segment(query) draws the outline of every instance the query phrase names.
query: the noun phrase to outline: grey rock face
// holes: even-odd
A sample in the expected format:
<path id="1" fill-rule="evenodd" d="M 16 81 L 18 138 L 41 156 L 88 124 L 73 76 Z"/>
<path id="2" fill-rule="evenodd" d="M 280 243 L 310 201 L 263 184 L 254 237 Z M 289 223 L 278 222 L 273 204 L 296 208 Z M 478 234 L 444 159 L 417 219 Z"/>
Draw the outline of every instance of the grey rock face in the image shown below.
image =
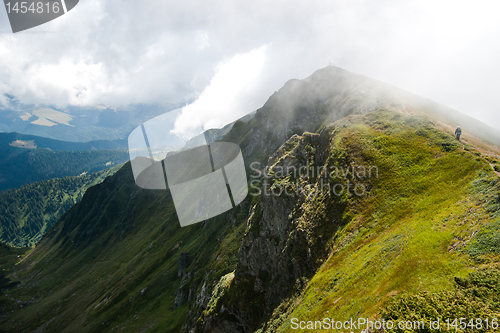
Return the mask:
<path id="1" fill-rule="evenodd" d="M 174 308 L 176 308 L 180 306 L 185 302 L 187 301 L 191 293 L 191 291 L 187 288 L 187 284 L 191 279 L 191 273 L 187 273 L 189 274 L 185 274 L 178 289 L 176 293 L 176 296 L 174 300 Z"/>
<path id="2" fill-rule="evenodd" d="M 181 277 L 185 275 L 185 270 L 188 265 L 189 258 L 189 254 L 182 251 L 179 262 L 179 266 L 178 277 Z"/>
<path id="3" fill-rule="evenodd" d="M 329 239 L 342 220 L 341 215 L 344 208 L 341 203 L 329 199 L 333 216 L 316 216 L 310 205 L 318 204 L 305 187 L 299 188 L 295 186 L 293 194 L 287 195 L 261 194 L 257 204 L 251 208 L 247 231 L 242 241 L 238 254 L 238 263 L 233 284 L 248 292 L 244 297 L 260 299 L 259 313 L 245 313 L 244 302 L 222 303 L 224 316 L 211 315 L 205 318 L 202 331 L 207 332 L 229 329 L 235 332 L 250 332 L 256 329 L 255 321 L 271 314 L 274 308 L 291 293 L 298 280 L 313 274 L 327 253 L 326 244 L 322 239 Z M 260 162 L 260 169 L 272 173 L 280 167 L 284 169 L 310 165 L 323 166 L 328 163 L 331 135 L 331 130 L 324 130 L 317 134 L 313 134 L 326 125 L 342 119 L 348 122 L 349 116 L 362 114 L 393 105 L 395 100 L 390 87 L 377 81 L 332 66 L 319 70 L 305 80 L 290 80 L 280 90 L 273 94 L 265 104 L 238 134 L 238 138 L 246 138 L 240 144 L 246 163 Z M 314 175 L 297 179 L 302 187 L 317 181 Z M 271 189 L 276 179 L 262 179 L 262 188 Z M 330 221 L 328 225 L 320 224 L 326 220 Z M 247 321 L 252 315 L 253 325 Z"/>
<path id="4" fill-rule="evenodd" d="M 318 134 L 306 133 L 302 136 L 294 135 L 281 146 L 267 161 L 266 173 L 273 176 L 261 179 L 263 191 L 258 203 L 254 205 L 250 214 L 247 230 L 238 253 L 238 263 L 233 284 L 240 284 L 244 286 L 239 288 L 247 290 L 246 299 L 258 299 L 263 313 L 271 314 L 274 308 L 293 292 L 297 281 L 314 273 L 328 253 L 324 239 L 329 239 L 338 226 L 338 222 L 332 222 L 327 225 L 322 225 L 326 220 L 324 216 L 313 216 L 314 212 L 310 206 L 316 204 L 317 197 L 312 196 L 307 186 L 317 185 L 319 175 L 314 173 L 296 174 L 295 181 L 285 180 L 286 170 L 298 170 L 303 166 L 326 166 L 328 162 L 331 136 L 329 129 Z M 246 333 L 257 329 L 242 318 L 256 316 L 232 304 L 223 304 L 225 310 L 233 314 L 231 323 L 240 325 Z M 272 189 L 278 183 L 285 186 L 295 187 L 287 194 L 278 195 L 271 190 L 266 194 L 265 189 Z M 327 221 L 340 221 L 343 208 L 340 203 L 336 209 L 337 215 Z M 214 318 L 213 327 L 227 323 L 227 318 L 219 322 Z M 278 179 L 278 173 L 284 170 L 285 174 Z M 334 205 L 335 199 L 326 197 Z"/>

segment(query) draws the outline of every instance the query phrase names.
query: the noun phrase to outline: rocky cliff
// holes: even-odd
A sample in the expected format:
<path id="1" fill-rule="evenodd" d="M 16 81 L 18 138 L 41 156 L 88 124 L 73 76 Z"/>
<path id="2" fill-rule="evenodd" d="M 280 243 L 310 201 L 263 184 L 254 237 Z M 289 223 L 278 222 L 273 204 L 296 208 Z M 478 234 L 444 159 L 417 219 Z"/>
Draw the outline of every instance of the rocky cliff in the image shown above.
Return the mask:
<path id="1" fill-rule="evenodd" d="M 491 166 L 498 162 L 491 147 L 467 132 L 462 143 L 456 141 L 439 114 L 433 119 L 433 110 L 424 100 L 377 81 L 331 66 L 316 72 L 305 80 L 290 80 L 265 103 L 248 122 L 237 121 L 223 140 L 239 144 L 242 150 L 248 174 L 249 196 L 236 208 L 215 218 L 184 228 L 179 226 L 169 191 L 141 190 L 135 186 L 129 164 L 99 185 L 89 189 L 84 198 L 60 219 L 31 253 L 9 272 L 9 278 L 19 284 L 6 292 L 0 327 L 6 332 L 55 331 L 102 332 L 119 330 L 173 332 L 262 332 L 291 331 L 291 318 L 317 319 L 332 316 L 341 319 L 382 316 L 380 308 L 400 292 L 416 292 L 435 285 L 431 291 L 451 288 L 450 275 L 466 275 L 474 259 L 466 250 L 492 218 L 486 202 L 473 188 L 474 181 L 496 177 Z M 497 185 L 488 181 L 489 191 Z"/>

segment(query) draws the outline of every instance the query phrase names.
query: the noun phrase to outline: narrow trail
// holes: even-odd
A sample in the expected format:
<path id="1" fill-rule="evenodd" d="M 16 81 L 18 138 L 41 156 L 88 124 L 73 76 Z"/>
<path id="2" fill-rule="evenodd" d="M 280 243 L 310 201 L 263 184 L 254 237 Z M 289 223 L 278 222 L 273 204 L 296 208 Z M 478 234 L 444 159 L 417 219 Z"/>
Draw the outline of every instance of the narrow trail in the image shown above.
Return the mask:
<path id="1" fill-rule="evenodd" d="M 500 172 L 496 171 L 495 169 L 495 165 L 489 161 L 484 157 L 484 155 L 497 158 L 498 159 L 500 159 L 500 156 L 497 155 L 489 151 L 488 150 L 487 154 L 480 154 L 482 155 L 481 157 L 487 161 L 494 172 L 499 178 L 500 176 Z M 461 140 L 460 143 L 462 144 L 463 148 L 463 150 L 466 150 L 465 145 L 466 144 L 468 144 L 474 147 L 475 148 L 472 144 L 465 140 Z"/>
<path id="2" fill-rule="evenodd" d="M 500 177 L 500 172 L 496 171 L 494 165 L 495 164 L 489 163 L 496 175 Z"/>
<path id="3" fill-rule="evenodd" d="M 463 140 L 464 141 L 459 141 L 461 144 L 462 142 L 463 150 L 467 150 L 465 148 L 465 144 L 463 143 L 469 143 L 467 141 Z"/>

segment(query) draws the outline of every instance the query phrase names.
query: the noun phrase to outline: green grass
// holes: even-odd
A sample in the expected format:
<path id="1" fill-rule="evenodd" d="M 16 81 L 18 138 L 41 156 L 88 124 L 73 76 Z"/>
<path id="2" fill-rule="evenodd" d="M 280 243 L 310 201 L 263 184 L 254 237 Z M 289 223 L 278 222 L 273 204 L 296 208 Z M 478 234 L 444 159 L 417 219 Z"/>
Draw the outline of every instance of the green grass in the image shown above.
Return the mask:
<path id="1" fill-rule="evenodd" d="M 468 255 L 456 250 L 451 246 L 460 238 L 459 247 L 490 218 L 486 207 L 479 204 L 480 199 L 471 193 L 472 182 L 480 177 L 479 170 L 493 178 L 491 169 L 485 160 L 463 150 L 452 136 L 442 133 L 423 118 L 403 116 L 389 112 L 375 112 L 362 117 L 356 124 L 344 128 L 334 126 L 330 128 L 333 136 L 328 163 L 340 165 L 353 161 L 358 164 L 375 165 L 379 168 L 379 177 L 366 180 L 370 189 L 368 197 L 351 198 L 344 214 L 345 225 L 336 233 L 330 256 L 308 283 L 300 299 L 291 298 L 282 303 L 287 310 L 280 315 L 275 315 L 271 320 L 280 332 L 295 331 L 290 328 L 290 319 L 316 320 L 330 316 L 338 320 L 362 317 L 377 318 L 383 305 L 394 295 L 402 292 L 415 293 L 424 291 L 431 292 L 454 289 L 450 276 L 466 276 L 471 270 L 472 262 Z M 301 208 L 307 212 L 313 210 L 324 198 L 318 196 Z M 308 217 L 303 223 L 324 223 L 328 216 L 318 219 Z"/>
<path id="2" fill-rule="evenodd" d="M 314 191 L 309 185 L 318 185 L 319 176 L 272 178 L 269 185 L 276 188 L 303 186 L 305 192 L 292 198 L 285 196 L 273 199 L 290 205 L 290 231 L 283 238 L 264 234 L 264 208 L 270 203 L 266 197 L 250 197 L 232 212 L 199 224 L 180 229 L 168 192 L 139 190 L 134 184 L 129 164 L 98 186 L 90 188 L 81 202 L 68 211 L 49 231 L 37 248 L 13 270 L 9 277 L 23 283 L 8 291 L 10 297 L 28 306 L 19 309 L 9 303 L 3 309 L 7 316 L 0 320 L 0 328 L 8 332 L 30 332 L 46 324 L 46 331 L 102 332 L 116 330 L 158 332 L 179 332 L 186 323 L 199 327 L 209 319 L 215 322 L 234 319 L 233 310 L 244 313 L 250 330 L 291 332 L 290 319 L 313 320 L 328 317 L 340 320 L 363 317 L 411 318 L 398 309 L 407 303 L 418 309 L 427 296 L 429 304 L 449 302 L 459 283 L 474 286 L 463 295 L 474 295 L 485 276 L 468 275 L 478 266 L 496 262 L 498 253 L 489 250 L 496 241 L 491 230 L 497 230 L 498 183 L 489 162 L 472 148 L 466 150 L 450 135 L 440 131 L 426 119 L 390 111 L 377 111 L 363 115 L 348 117 L 323 127 L 318 133 L 305 133 L 290 140 L 280 148 L 271 167 L 271 173 L 291 158 L 306 162 L 310 171 L 318 167 L 345 168 L 351 165 L 377 166 L 378 173 L 366 178 L 351 174 L 330 178 L 331 184 L 363 183 L 367 196 L 336 196 Z M 262 270 L 255 276 L 245 274 L 237 259 L 243 240 L 267 236 L 270 244 L 282 247 L 289 275 L 285 276 Z M 266 290 L 281 280 L 289 284 L 288 296 L 281 300 L 270 300 L 253 288 L 258 277 Z M 192 297 L 176 309 L 174 302 L 183 278 L 178 276 L 181 252 L 190 253 L 183 290 Z M 252 133 L 243 131 L 238 122 L 240 135 L 233 140 L 251 141 Z M 486 296 L 482 299 L 495 311 L 493 294 L 482 289 Z M 251 155 L 257 158 L 265 157 L 268 147 L 259 146 Z M 295 266 L 308 268 L 295 280 L 293 272 Z M 214 286 L 214 299 L 207 301 Z"/>
<path id="3" fill-rule="evenodd" d="M 473 182 L 471 192 L 477 196 L 490 216 L 489 222 L 484 225 L 470 242 L 464 252 L 470 254 L 477 262 L 486 262 L 491 261 L 491 257 L 500 254 L 500 183 L 498 177 L 489 173 L 485 173 Z"/>
<path id="4" fill-rule="evenodd" d="M 16 311 L 1 322 L 0 327 L 8 332 L 30 331 L 47 323 L 47 330 L 58 331 L 63 329 L 81 332 L 97 332 L 126 327 L 128 331 L 139 331 L 148 327 L 151 332 L 178 332 L 186 319 L 195 298 L 174 309 L 174 299 L 182 279 L 177 276 L 181 251 L 189 253 L 191 258 L 186 271 L 192 275 L 185 288 L 194 294 L 206 282 L 210 288 L 212 282 L 233 271 L 236 266 L 236 254 L 246 226 L 241 214 L 241 207 L 234 210 L 234 223 L 225 223 L 223 217 L 184 228 L 179 226 L 167 192 L 136 190 L 128 165 L 96 188 L 89 189 L 81 202 L 70 210 L 49 232 L 32 254 L 17 267 L 11 277 L 24 283 L 9 292 L 16 300 L 23 302 L 36 299 L 30 306 Z M 9 312 L 11 308 L 7 307 L 4 311 Z"/>
<path id="5" fill-rule="evenodd" d="M 486 320 L 488 320 L 488 325 L 498 325 L 498 314 L 500 310 L 500 270 L 493 268 L 487 268 L 472 272 L 467 278 L 454 278 L 454 291 L 442 291 L 433 293 L 426 291 L 415 294 L 403 294 L 390 300 L 382 311 L 382 315 L 385 320 L 395 322 L 425 322 L 424 328 L 418 331 L 422 332 L 446 332 L 450 330 L 461 332 L 471 331 L 476 332 L 496 332 L 495 326 L 487 327 Z M 430 328 L 428 322 L 440 320 L 441 324 L 439 328 Z M 403 332 L 408 331 L 396 327 L 388 332 Z M 463 324 L 459 319 L 463 317 Z"/>

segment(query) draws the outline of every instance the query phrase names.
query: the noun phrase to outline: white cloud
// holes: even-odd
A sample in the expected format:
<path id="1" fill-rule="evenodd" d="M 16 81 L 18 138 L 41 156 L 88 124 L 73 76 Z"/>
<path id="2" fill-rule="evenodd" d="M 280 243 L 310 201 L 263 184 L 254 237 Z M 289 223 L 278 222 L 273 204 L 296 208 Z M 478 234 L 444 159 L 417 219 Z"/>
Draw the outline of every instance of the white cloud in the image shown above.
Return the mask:
<path id="1" fill-rule="evenodd" d="M 240 97 L 262 102 L 290 78 L 304 78 L 331 61 L 340 67 L 396 85 L 468 113 L 500 128 L 500 101 L 497 97 L 500 86 L 498 75 L 500 71 L 500 44 L 495 42 L 500 34 L 500 22 L 497 18 L 500 4 L 496 1 L 478 0 L 472 5 L 467 1 L 410 0 L 401 2 L 360 0 L 271 1 L 257 0 L 251 2 L 220 0 L 208 2 L 195 0 L 177 1 L 154 0 L 138 3 L 132 0 L 85 0 L 66 15 L 31 31 L 56 31 L 44 34 L 16 34 L 0 33 L 0 103 L 6 103 L 3 94 L 12 94 L 24 103 L 65 105 L 70 104 L 90 104 L 125 105 L 132 103 L 184 103 L 197 99 L 213 80 L 219 63 L 268 44 L 264 68 L 253 81 L 260 83 L 258 89 Z M 0 9 L 0 32 L 10 30 L 5 11 Z M 216 123 L 204 118 L 199 123 L 208 126 Z"/>
<path id="2" fill-rule="evenodd" d="M 204 130 L 212 128 L 219 128 L 253 111 L 263 103 L 262 96 L 259 86 L 266 58 L 267 44 L 247 53 L 237 54 L 230 59 L 219 63 L 216 68 L 215 74 L 208 85 L 195 102 L 182 108 L 182 112 L 176 121 L 175 126 L 172 132 L 180 136 L 188 138 L 198 134 L 198 130 L 201 126 Z"/>
<path id="3" fill-rule="evenodd" d="M 61 59 L 57 64 L 42 64 L 32 67 L 23 74 L 26 76 L 24 89 L 32 94 L 34 100 L 38 99 L 55 100 L 64 100 L 73 105 L 87 105 L 95 100 L 95 93 L 105 93 L 109 87 L 106 83 L 105 69 L 102 63 L 96 63 L 91 60 L 87 61 L 81 60 L 75 63 L 68 59 Z"/>
<path id="4" fill-rule="evenodd" d="M 198 48 L 199 51 L 201 51 L 206 48 L 210 45 L 209 40 L 209 36 L 207 32 L 202 30 L 198 31 L 197 32 L 197 37 L 199 41 Z"/>

